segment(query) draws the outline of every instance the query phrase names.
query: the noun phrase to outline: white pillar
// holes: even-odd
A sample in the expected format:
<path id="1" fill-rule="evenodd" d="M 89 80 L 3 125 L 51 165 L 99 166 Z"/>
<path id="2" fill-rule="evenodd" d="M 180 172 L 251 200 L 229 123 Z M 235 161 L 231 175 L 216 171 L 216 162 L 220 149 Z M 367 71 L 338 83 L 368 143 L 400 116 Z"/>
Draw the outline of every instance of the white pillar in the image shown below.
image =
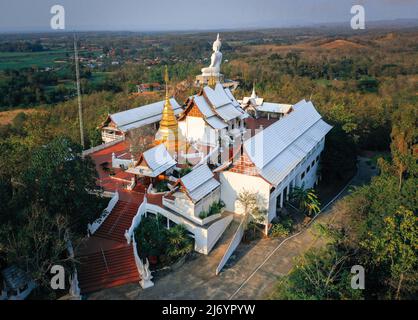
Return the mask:
<path id="1" fill-rule="evenodd" d="M 280 194 L 280 208 L 283 208 L 283 190 Z"/>

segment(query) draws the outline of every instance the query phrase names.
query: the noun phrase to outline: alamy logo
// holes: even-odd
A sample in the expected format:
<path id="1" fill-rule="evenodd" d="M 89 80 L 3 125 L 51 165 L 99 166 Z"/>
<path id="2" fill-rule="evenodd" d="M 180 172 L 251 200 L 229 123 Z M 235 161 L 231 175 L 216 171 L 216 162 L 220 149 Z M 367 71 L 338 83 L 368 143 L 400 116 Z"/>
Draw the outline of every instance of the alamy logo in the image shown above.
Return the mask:
<path id="1" fill-rule="evenodd" d="M 351 288 L 355 290 L 359 290 L 357 289 L 364 290 L 365 288 L 365 271 L 363 266 L 359 265 L 354 265 L 351 269 L 351 273 L 354 274 L 351 279 Z"/>
<path id="2" fill-rule="evenodd" d="M 54 15 L 51 19 L 50 24 L 51 28 L 54 30 L 64 30 L 65 28 L 65 10 L 63 6 L 61 5 L 55 5 L 51 7 L 50 13 Z"/>
<path id="3" fill-rule="evenodd" d="M 50 273 L 54 275 L 51 279 L 50 284 L 51 288 L 54 290 L 61 289 L 61 290 L 65 289 L 65 270 L 63 266 L 59 265 L 55 265 L 51 267 Z"/>
<path id="4" fill-rule="evenodd" d="M 351 28 L 355 30 L 361 29 L 365 29 L 365 8 L 361 5 L 353 5 L 350 12 L 354 15 L 351 20 Z"/>

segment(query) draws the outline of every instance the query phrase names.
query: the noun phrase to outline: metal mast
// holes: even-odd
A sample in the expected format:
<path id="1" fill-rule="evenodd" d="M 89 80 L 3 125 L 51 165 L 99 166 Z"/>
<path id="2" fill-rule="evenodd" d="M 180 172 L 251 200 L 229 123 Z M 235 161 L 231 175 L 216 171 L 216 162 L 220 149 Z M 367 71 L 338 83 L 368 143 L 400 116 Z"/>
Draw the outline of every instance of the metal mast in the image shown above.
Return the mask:
<path id="1" fill-rule="evenodd" d="M 80 78 L 79 62 L 77 46 L 77 41 L 75 33 L 74 35 L 74 49 L 75 57 L 76 77 L 77 90 L 78 102 L 79 124 L 80 124 L 80 136 L 81 144 L 84 150 L 85 147 L 84 136 L 83 116 L 81 99 Z"/>

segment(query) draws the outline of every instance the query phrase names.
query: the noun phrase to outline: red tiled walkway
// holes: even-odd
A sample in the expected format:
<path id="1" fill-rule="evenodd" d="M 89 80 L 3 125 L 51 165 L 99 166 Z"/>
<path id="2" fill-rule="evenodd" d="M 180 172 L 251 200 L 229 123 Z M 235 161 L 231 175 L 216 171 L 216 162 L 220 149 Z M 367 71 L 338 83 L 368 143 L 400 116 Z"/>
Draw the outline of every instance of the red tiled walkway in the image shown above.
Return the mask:
<path id="1" fill-rule="evenodd" d="M 103 238 L 120 242 L 126 242 L 126 239 L 124 235 L 126 230 L 128 230 L 131 225 L 133 217 L 136 215 L 138 208 L 140 204 L 132 202 L 119 201 L 116 205 L 112 212 L 97 231 L 94 235 L 97 237 Z"/>
<path id="2" fill-rule="evenodd" d="M 81 292 L 83 294 L 103 289 L 140 281 L 140 277 L 135 263 L 132 246 L 126 244 L 122 247 L 98 252 L 78 257 L 81 264 L 79 271 L 79 280 Z"/>
<path id="3" fill-rule="evenodd" d="M 132 245 L 128 245 L 124 235 L 131 225 L 133 217 L 136 215 L 139 205 L 143 202 L 144 194 L 137 192 L 121 192 L 119 201 L 110 214 L 93 236 L 88 239 L 83 247 L 79 251 L 78 259 L 80 262 L 79 279 L 80 287 L 82 294 L 135 282 L 139 283 L 140 277 L 135 263 Z"/>

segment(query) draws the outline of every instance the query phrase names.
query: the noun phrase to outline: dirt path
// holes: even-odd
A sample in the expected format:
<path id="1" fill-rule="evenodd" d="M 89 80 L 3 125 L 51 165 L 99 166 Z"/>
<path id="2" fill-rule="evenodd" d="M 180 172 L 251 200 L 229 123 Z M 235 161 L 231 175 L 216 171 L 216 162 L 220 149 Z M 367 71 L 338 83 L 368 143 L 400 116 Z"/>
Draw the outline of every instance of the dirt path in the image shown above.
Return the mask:
<path id="1" fill-rule="evenodd" d="M 195 300 L 228 299 L 263 299 L 271 292 L 277 277 L 287 274 L 293 267 L 294 258 L 302 254 L 311 248 L 324 245 L 325 240 L 314 236 L 312 226 L 297 236 L 282 244 L 279 239 L 264 239 L 248 244 L 241 244 L 237 249 L 219 276 L 215 275 L 216 266 L 219 261 L 219 253 L 222 248 L 217 248 L 208 256 L 199 255 L 193 260 L 188 262 L 178 269 L 155 281 L 155 286 L 144 291 L 136 284 L 105 290 L 92 294 L 88 299 L 191 299 Z M 367 163 L 368 159 L 360 158 L 358 172 L 350 185 L 361 185 L 368 182 L 376 172 Z M 317 220 L 325 222 L 334 216 L 333 212 L 334 208 L 332 204 Z M 348 187 L 339 197 L 344 197 L 349 191 Z M 276 248 L 277 250 L 271 255 Z"/>

